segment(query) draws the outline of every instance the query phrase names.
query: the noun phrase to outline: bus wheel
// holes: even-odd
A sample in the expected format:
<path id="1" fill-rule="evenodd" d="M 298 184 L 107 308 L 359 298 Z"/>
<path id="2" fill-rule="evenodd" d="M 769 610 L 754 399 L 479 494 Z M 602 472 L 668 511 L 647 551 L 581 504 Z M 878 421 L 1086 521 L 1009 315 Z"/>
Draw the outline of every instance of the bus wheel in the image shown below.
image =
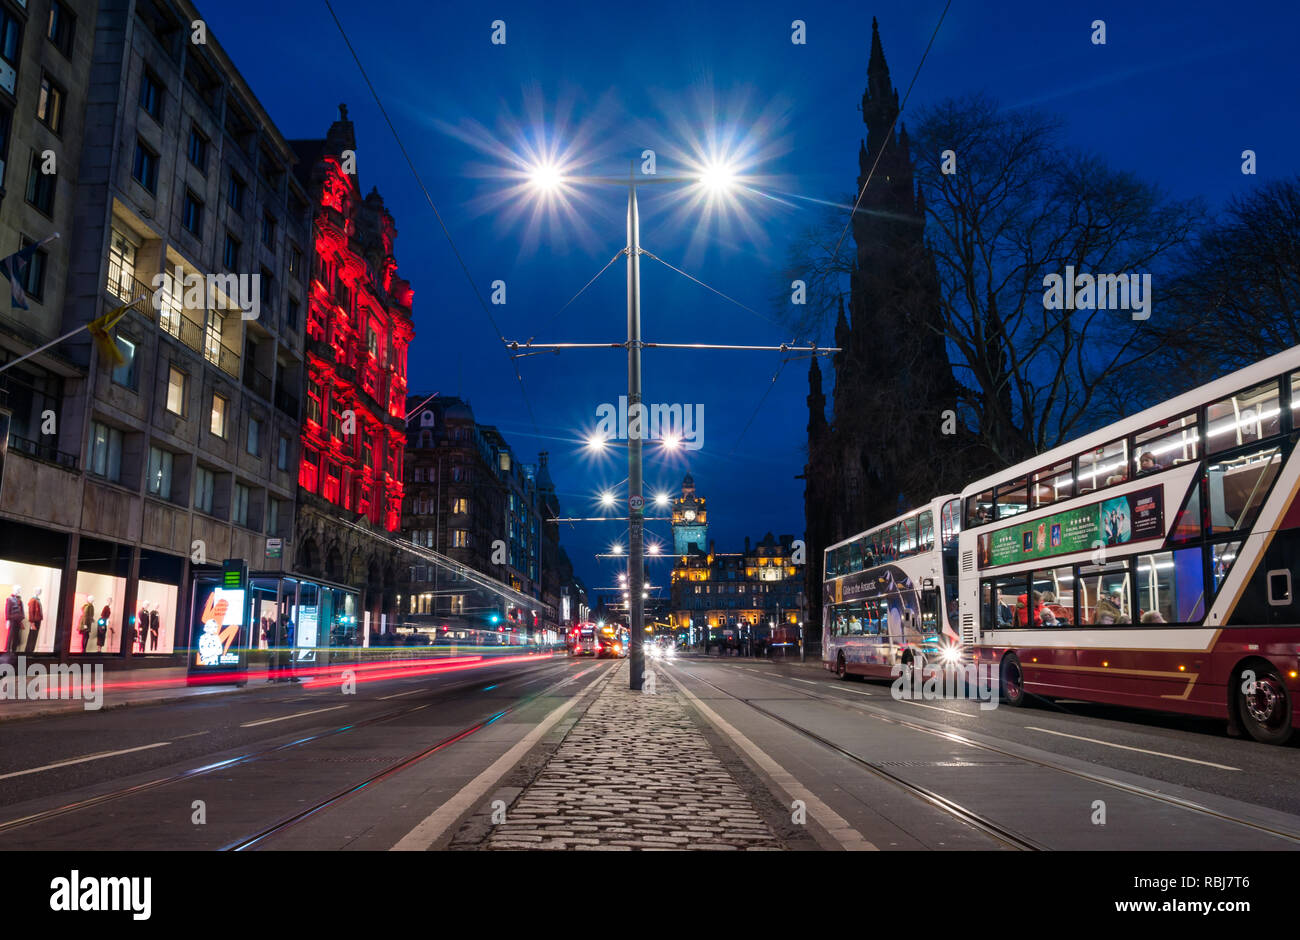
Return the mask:
<path id="1" fill-rule="evenodd" d="M 1003 660 L 1001 666 L 1000 698 L 1002 702 L 1016 707 L 1025 706 L 1026 700 L 1021 663 L 1015 653 L 1010 653 Z"/>
<path id="2" fill-rule="evenodd" d="M 836 667 L 835 671 L 837 676 L 841 679 L 847 679 L 847 670 L 845 658 L 843 653 L 839 653 L 837 657 Z"/>
<path id="3" fill-rule="evenodd" d="M 1247 692 L 1245 688 L 1244 669 L 1238 672 L 1236 681 L 1238 713 L 1242 726 L 1257 741 L 1270 744 L 1282 744 L 1287 742 L 1293 733 L 1292 710 L 1288 693 L 1280 674 L 1270 665 L 1257 664 L 1246 668 L 1255 670 L 1256 676 L 1252 690 Z"/>

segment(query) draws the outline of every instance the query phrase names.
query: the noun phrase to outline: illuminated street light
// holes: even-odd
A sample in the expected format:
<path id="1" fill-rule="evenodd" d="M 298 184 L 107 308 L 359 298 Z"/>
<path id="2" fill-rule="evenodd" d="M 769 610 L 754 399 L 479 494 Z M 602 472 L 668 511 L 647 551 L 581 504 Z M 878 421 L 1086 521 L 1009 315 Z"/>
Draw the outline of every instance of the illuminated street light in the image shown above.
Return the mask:
<path id="1" fill-rule="evenodd" d="M 611 549 L 611 553 L 617 555 L 621 554 L 623 550 L 621 544 L 615 543 Z"/>
<path id="2" fill-rule="evenodd" d="M 615 495 L 610 491 L 606 491 L 601 494 L 600 500 L 602 506 L 611 507 L 615 504 Z"/>
<path id="3" fill-rule="evenodd" d="M 680 444 L 680 439 L 674 435 L 664 435 L 661 440 L 661 447 L 668 450 L 676 450 Z"/>
<path id="4" fill-rule="evenodd" d="M 655 544 L 651 544 L 648 549 L 649 554 L 656 555 L 660 554 L 660 547 L 657 543 Z"/>
<path id="5" fill-rule="evenodd" d="M 565 180 L 558 166 L 548 162 L 535 165 L 529 171 L 528 176 L 530 184 L 539 191 L 548 193 L 556 191 Z"/>
<path id="6" fill-rule="evenodd" d="M 698 178 L 699 183 L 713 195 L 721 195 L 730 191 L 735 187 L 737 180 L 737 175 L 734 168 L 728 164 L 714 161 L 705 165 Z"/>
<path id="7" fill-rule="evenodd" d="M 607 443 L 606 439 L 594 435 L 586 439 L 586 446 L 593 450 L 599 451 L 604 449 Z"/>
<path id="8" fill-rule="evenodd" d="M 655 500 L 656 506 L 665 507 L 669 505 L 670 497 L 668 493 L 663 493 L 661 492 L 655 496 Z"/>

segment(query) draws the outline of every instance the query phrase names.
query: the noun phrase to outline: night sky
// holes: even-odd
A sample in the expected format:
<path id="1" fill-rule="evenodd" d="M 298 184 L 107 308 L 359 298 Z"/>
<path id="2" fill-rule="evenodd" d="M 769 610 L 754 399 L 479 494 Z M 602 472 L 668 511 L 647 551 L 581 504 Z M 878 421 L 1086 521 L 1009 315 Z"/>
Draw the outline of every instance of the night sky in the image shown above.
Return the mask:
<path id="1" fill-rule="evenodd" d="M 695 154 L 726 153 L 738 160 L 749 188 L 732 209 L 695 201 L 691 190 L 663 186 L 641 193 L 642 246 L 756 311 L 743 310 L 646 257 L 641 274 L 645 341 L 776 344 L 794 339 L 776 320 L 788 239 L 855 184 L 872 16 L 878 17 L 891 76 L 902 97 L 945 5 L 934 0 L 850 4 L 817 2 L 594 4 L 372 2 L 334 0 L 337 12 L 484 298 L 497 278 L 507 284 L 507 304 L 490 308 L 505 338 L 543 342 L 616 342 L 625 338 L 625 272 L 622 258 L 558 318 L 554 315 L 624 244 L 625 189 L 587 188 L 566 207 L 530 202 L 517 183 L 527 153 L 566 153 L 589 174 L 622 175 L 646 147 L 656 150 L 660 175 L 681 171 Z M 984 90 L 1009 107 L 1035 105 L 1065 120 L 1068 140 L 1183 197 L 1201 196 L 1209 206 L 1297 170 L 1295 42 L 1300 18 L 1292 2 L 1013 2 L 977 4 L 956 0 L 948 12 L 902 117 L 943 98 Z M 581 350 L 520 360 L 525 400 L 508 359 L 322 1 L 202 3 L 208 25 L 286 138 L 322 137 L 344 101 L 356 126 L 360 187 L 378 186 L 398 224 L 398 268 L 415 290 L 416 337 L 409 360 L 410 389 L 468 397 L 480 422 L 498 426 L 524 462 L 546 449 L 565 515 L 598 515 L 597 493 L 626 479 L 621 456 L 592 460 L 580 443 L 596 423 L 596 408 L 627 392 L 623 350 Z M 668 459 L 647 448 L 646 493 L 676 489 L 688 467 L 710 505 L 710 534 L 720 550 L 740 550 L 745 536 L 803 532 L 801 473 L 806 449 L 807 360 L 791 361 L 772 385 L 782 357 L 773 352 L 647 350 L 643 360 L 645 401 L 703 406 L 703 449 Z M 561 539 L 589 588 L 611 587 L 616 566 L 593 555 L 627 539 L 625 522 L 566 526 Z M 1249 147 L 1258 153 L 1258 177 L 1240 174 L 1240 153 Z M 648 540 L 671 544 L 667 523 L 649 523 Z M 790 43 L 793 19 L 807 22 L 807 45 Z M 1107 45 L 1092 45 L 1090 23 L 1106 20 Z M 494 19 L 506 21 L 506 45 L 489 43 Z M 667 565 L 652 562 L 652 581 L 663 585 Z"/>

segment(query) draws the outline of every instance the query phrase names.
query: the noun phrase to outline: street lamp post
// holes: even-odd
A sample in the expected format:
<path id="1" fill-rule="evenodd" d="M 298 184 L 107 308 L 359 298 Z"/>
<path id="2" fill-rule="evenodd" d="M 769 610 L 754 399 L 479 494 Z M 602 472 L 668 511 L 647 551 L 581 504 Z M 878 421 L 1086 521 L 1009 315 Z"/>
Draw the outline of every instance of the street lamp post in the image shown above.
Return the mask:
<path id="1" fill-rule="evenodd" d="M 629 629 L 631 636 L 629 688 L 633 691 L 642 690 L 644 663 L 643 628 L 644 620 L 643 577 L 644 573 L 642 447 L 644 416 L 641 401 L 641 351 L 639 219 L 633 166 L 629 173 L 629 186 L 627 224 L 627 313 L 628 335 L 628 406 L 629 414 L 628 459 L 629 562 L 628 581 L 630 594 Z"/>

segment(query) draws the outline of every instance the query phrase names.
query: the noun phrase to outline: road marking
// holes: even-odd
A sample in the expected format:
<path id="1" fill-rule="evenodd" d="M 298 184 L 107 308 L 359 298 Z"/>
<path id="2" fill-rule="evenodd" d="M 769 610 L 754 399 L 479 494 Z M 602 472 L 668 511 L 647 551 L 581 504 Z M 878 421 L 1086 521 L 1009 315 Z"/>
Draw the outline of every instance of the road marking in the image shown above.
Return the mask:
<path id="1" fill-rule="evenodd" d="M 1241 768 L 1166 753 L 1152 750 L 1109 742 L 1102 740 L 1055 731 L 1032 726 L 1026 726 L 1026 730 L 1032 730 L 1050 734 L 1103 745 L 1111 747 L 1179 760 L 1231 771 L 1240 771 Z"/>
<path id="2" fill-rule="evenodd" d="M 588 686 L 557 707 L 510 749 L 393 845 L 389 851 L 427 851 L 468 810 L 475 806 L 534 745 L 544 735 L 570 711 L 590 687 Z M 596 668 L 593 666 L 559 684 L 566 685 Z"/>
<path id="3" fill-rule="evenodd" d="M 291 715 L 248 722 L 241 724 L 240 728 L 246 728 L 268 724 L 335 710 L 347 707 L 347 704 L 330 707 L 310 710 L 297 713 Z"/>
<path id="4" fill-rule="evenodd" d="M 943 711 L 946 713 L 954 715 L 964 715 L 965 713 L 959 711 L 938 706 L 929 705 L 909 699 L 896 699 L 896 701 L 902 701 L 919 707 L 923 707 Z"/>
<path id="5" fill-rule="evenodd" d="M 381 697 L 377 700 L 385 700 L 415 694 L 426 691 L 425 687 L 413 690 Z"/>
<path id="6" fill-rule="evenodd" d="M 803 801 L 808 811 L 846 851 L 878 851 L 878 847 L 865 838 L 845 820 L 804 786 L 791 774 L 749 739 L 710 708 L 679 681 L 676 686 L 716 727 L 749 755 L 769 777 L 775 783 L 792 799 Z"/>
<path id="7" fill-rule="evenodd" d="M 793 677 L 789 677 L 791 681 L 796 681 L 807 684 L 820 685 L 820 683 L 815 682 L 808 680 L 801 679 Z"/>
<path id="8" fill-rule="evenodd" d="M 165 741 L 146 745 L 105 752 L 101 752 L 78 758 L 70 759 L 24 770 L 7 773 L 0 776 L 0 780 L 36 773 L 58 768 L 121 755 L 170 745 L 172 741 Z"/>

